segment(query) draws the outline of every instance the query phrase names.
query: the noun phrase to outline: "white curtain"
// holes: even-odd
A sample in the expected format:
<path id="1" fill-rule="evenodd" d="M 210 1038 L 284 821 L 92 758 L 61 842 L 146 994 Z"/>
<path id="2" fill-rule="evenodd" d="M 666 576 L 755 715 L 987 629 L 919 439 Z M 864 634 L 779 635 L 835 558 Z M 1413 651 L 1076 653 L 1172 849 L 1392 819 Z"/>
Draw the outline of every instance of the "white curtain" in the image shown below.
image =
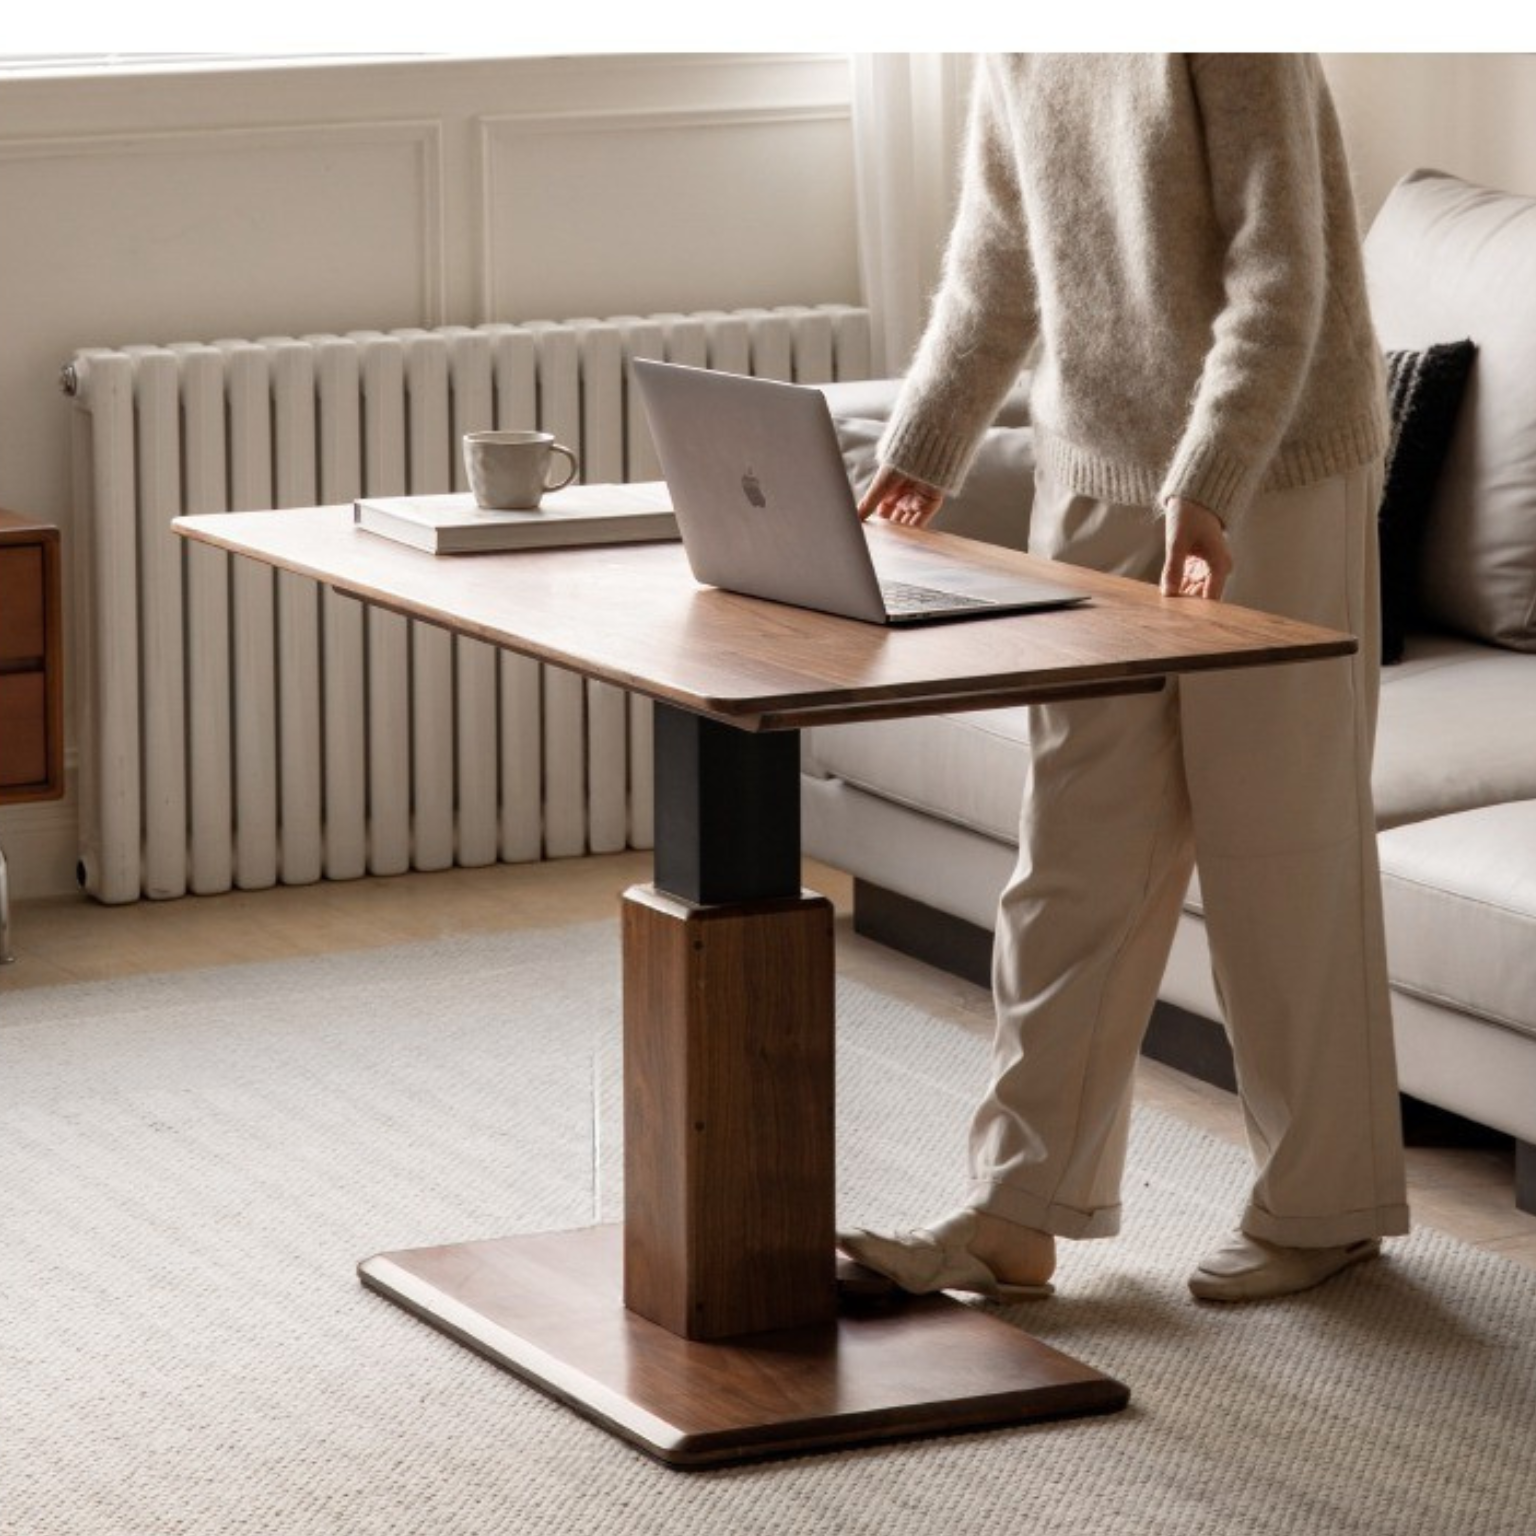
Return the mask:
<path id="1" fill-rule="evenodd" d="M 853 119 L 861 271 L 865 300 L 874 318 L 875 371 L 883 375 L 903 372 L 922 330 L 930 297 L 938 279 L 943 248 L 953 211 L 972 60 L 970 55 L 887 53 L 853 55 Z"/>

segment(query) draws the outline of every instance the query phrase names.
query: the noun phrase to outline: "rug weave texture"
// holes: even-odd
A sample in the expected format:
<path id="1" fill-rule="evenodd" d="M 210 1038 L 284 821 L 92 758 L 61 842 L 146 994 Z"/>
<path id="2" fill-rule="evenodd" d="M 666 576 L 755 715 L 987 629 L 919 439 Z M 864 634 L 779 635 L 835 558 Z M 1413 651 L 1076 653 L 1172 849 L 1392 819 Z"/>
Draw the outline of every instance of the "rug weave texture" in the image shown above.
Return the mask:
<path id="1" fill-rule="evenodd" d="M 1423 1229 L 1325 1288 L 1279 1305 L 1224 1310 L 1193 1303 L 1183 1276 L 1242 1208 L 1248 1165 L 1242 1153 L 1154 1111 L 1136 1115 L 1121 1238 L 1065 1246 L 1057 1297 L 1003 1315 L 1132 1387 L 1126 1413 L 694 1474 L 661 1467 L 358 1286 L 354 1263 L 377 1251 L 582 1225 L 621 1214 L 617 928 L 607 923 L 0 995 L 0 1531 L 10 1536 L 255 1536 L 717 1533 L 878 1533 L 883 1536 L 1049 1533 L 1335 1536 L 1528 1536 L 1536 1527 L 1536 1274 Z M 986 1071 L 986 1043 L 899 1000 L 845 980 L 839 984 L 839 1207 L 845 1223 L 908 1223 L 944 1213 L 962 1188 L 965 1123 Z"/>

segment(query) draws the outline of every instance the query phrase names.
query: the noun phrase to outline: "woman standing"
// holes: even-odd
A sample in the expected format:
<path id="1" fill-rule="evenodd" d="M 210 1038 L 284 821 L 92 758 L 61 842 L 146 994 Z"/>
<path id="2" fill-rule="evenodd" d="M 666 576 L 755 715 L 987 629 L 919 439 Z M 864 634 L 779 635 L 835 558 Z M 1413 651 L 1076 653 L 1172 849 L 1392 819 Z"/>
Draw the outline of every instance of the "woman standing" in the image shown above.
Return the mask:
<path id="1" fill-rule="evenodd" d="M 1001 899 L 993 966 L 997 1024 L 991 1086 L 974 1119 L 965 1206 L 925 1230 L 842 1234 L 844 1250 L 913 1291 L 1048 1292 L 1057 1240 L 1115 1234 L 1135 1062 L 1195 865 L 1257 1176 L 1235 1240 L 1199 1263 L 1189 1286 L 1205 1300 L 1251 1300 L 1299 1291 L 1380 1250 L 1379 1237 L 1408 1230 L 1369 773 L 1376 692 L 1375 518 L 1387 435 L 1381 355 L 1368 312 L 1355 210 L 1339 128 L 1317 59 L 1303 55 L 1016 55 L 979 60 L 972 96 L 962 190 L 939 292 L 860 512 L 921 526 L 962 483 L 984 430 L 1038 341 L 1031 401 L 1038 461 L 1030 550 L 1044 556 L 1154 582 L 1170 597 L 1234 601 L 1358 634 L 1353 658 L 1173 680 L 1162 694 L 1034 707 L 1017 868 Z"/>

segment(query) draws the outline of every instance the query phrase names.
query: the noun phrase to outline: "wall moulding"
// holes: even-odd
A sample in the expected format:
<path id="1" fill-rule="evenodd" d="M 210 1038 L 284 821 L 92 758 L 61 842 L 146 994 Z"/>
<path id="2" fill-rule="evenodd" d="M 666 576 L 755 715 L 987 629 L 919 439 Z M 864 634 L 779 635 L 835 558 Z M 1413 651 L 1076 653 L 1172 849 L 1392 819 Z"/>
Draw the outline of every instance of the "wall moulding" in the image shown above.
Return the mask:
<path id="1" fill-rule="evenodd" d="M 801 291 L 809 298 L 858 300 L 851 102 L 847 98 L 813 101 L 590 110 L 528 110 L 484 115 L 477 120 L 480 224 L 478 299 L 480 317 L 487 320 L 587 314 L 596 305 L 637 311 L 714 304 L 730 307 Z M 618 252 L 649 248 L 658 258 L 652 270 L 591 301 L 602 247 Z M 589 191 L 606 173 L 607 194 L 597 199 Z M 819 165 L 817 177 L 804 177 L 806 164 Z"/>
<path id="2" fill-rule="evenodd" d="M 439 114 L 446 119 L 498 112 L 514 101 L 538 110 L 631 103 L 658 105 L 708 96 L 721 101 L 837 96 L 851 91 L 849 57 L 841 54 L 745 53 L 658 54 L 512 55 L 495 58 L 430 57 L 240 65 L 221 61 L 205 67 L 10 78 L 0 81 L 0 137 L 178 128 L 190 123 L 236 127 L 319 119 L 345 120 L 377 115 L 381 104 L 407 115 Z"/>
<path id="3" fill-rule="evenodd" d="M 399 148 L 408 152 L 418 269 L 416 304 L 419 324 L 442 324 L 447 313 L 444 125 L 436 119 L 380 119 L 347 123 L 309 122 L 277 126 L 210 127 L 203 125 L 129 133 L 63 135 L 29 139 L 0 139 L 0 179 L 8 166 L 37 161 L 111 162 L 129 160 L 217 157 L 236 169 L 239 157 L 335 155 L 338 151 Z M 167 335 L 164 340 L 190 339 Z"/>

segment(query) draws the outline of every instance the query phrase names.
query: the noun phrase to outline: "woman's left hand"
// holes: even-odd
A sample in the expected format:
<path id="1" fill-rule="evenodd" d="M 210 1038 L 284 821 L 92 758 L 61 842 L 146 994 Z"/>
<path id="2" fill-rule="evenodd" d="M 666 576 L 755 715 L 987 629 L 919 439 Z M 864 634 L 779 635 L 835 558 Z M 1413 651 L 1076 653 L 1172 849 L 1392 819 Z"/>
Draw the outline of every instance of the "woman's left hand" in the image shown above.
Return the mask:
<path id="1" fill-rule="evenodd" d="M 1166 557 L 1159 587 L 1164 595 L 1198 597 L 1214 601 L 1220 599 L 1234 565 L 1224 525 L 1216 514 L 1199 503 L 1176 497 L 1169 500 L 1165 516 Z"/>

